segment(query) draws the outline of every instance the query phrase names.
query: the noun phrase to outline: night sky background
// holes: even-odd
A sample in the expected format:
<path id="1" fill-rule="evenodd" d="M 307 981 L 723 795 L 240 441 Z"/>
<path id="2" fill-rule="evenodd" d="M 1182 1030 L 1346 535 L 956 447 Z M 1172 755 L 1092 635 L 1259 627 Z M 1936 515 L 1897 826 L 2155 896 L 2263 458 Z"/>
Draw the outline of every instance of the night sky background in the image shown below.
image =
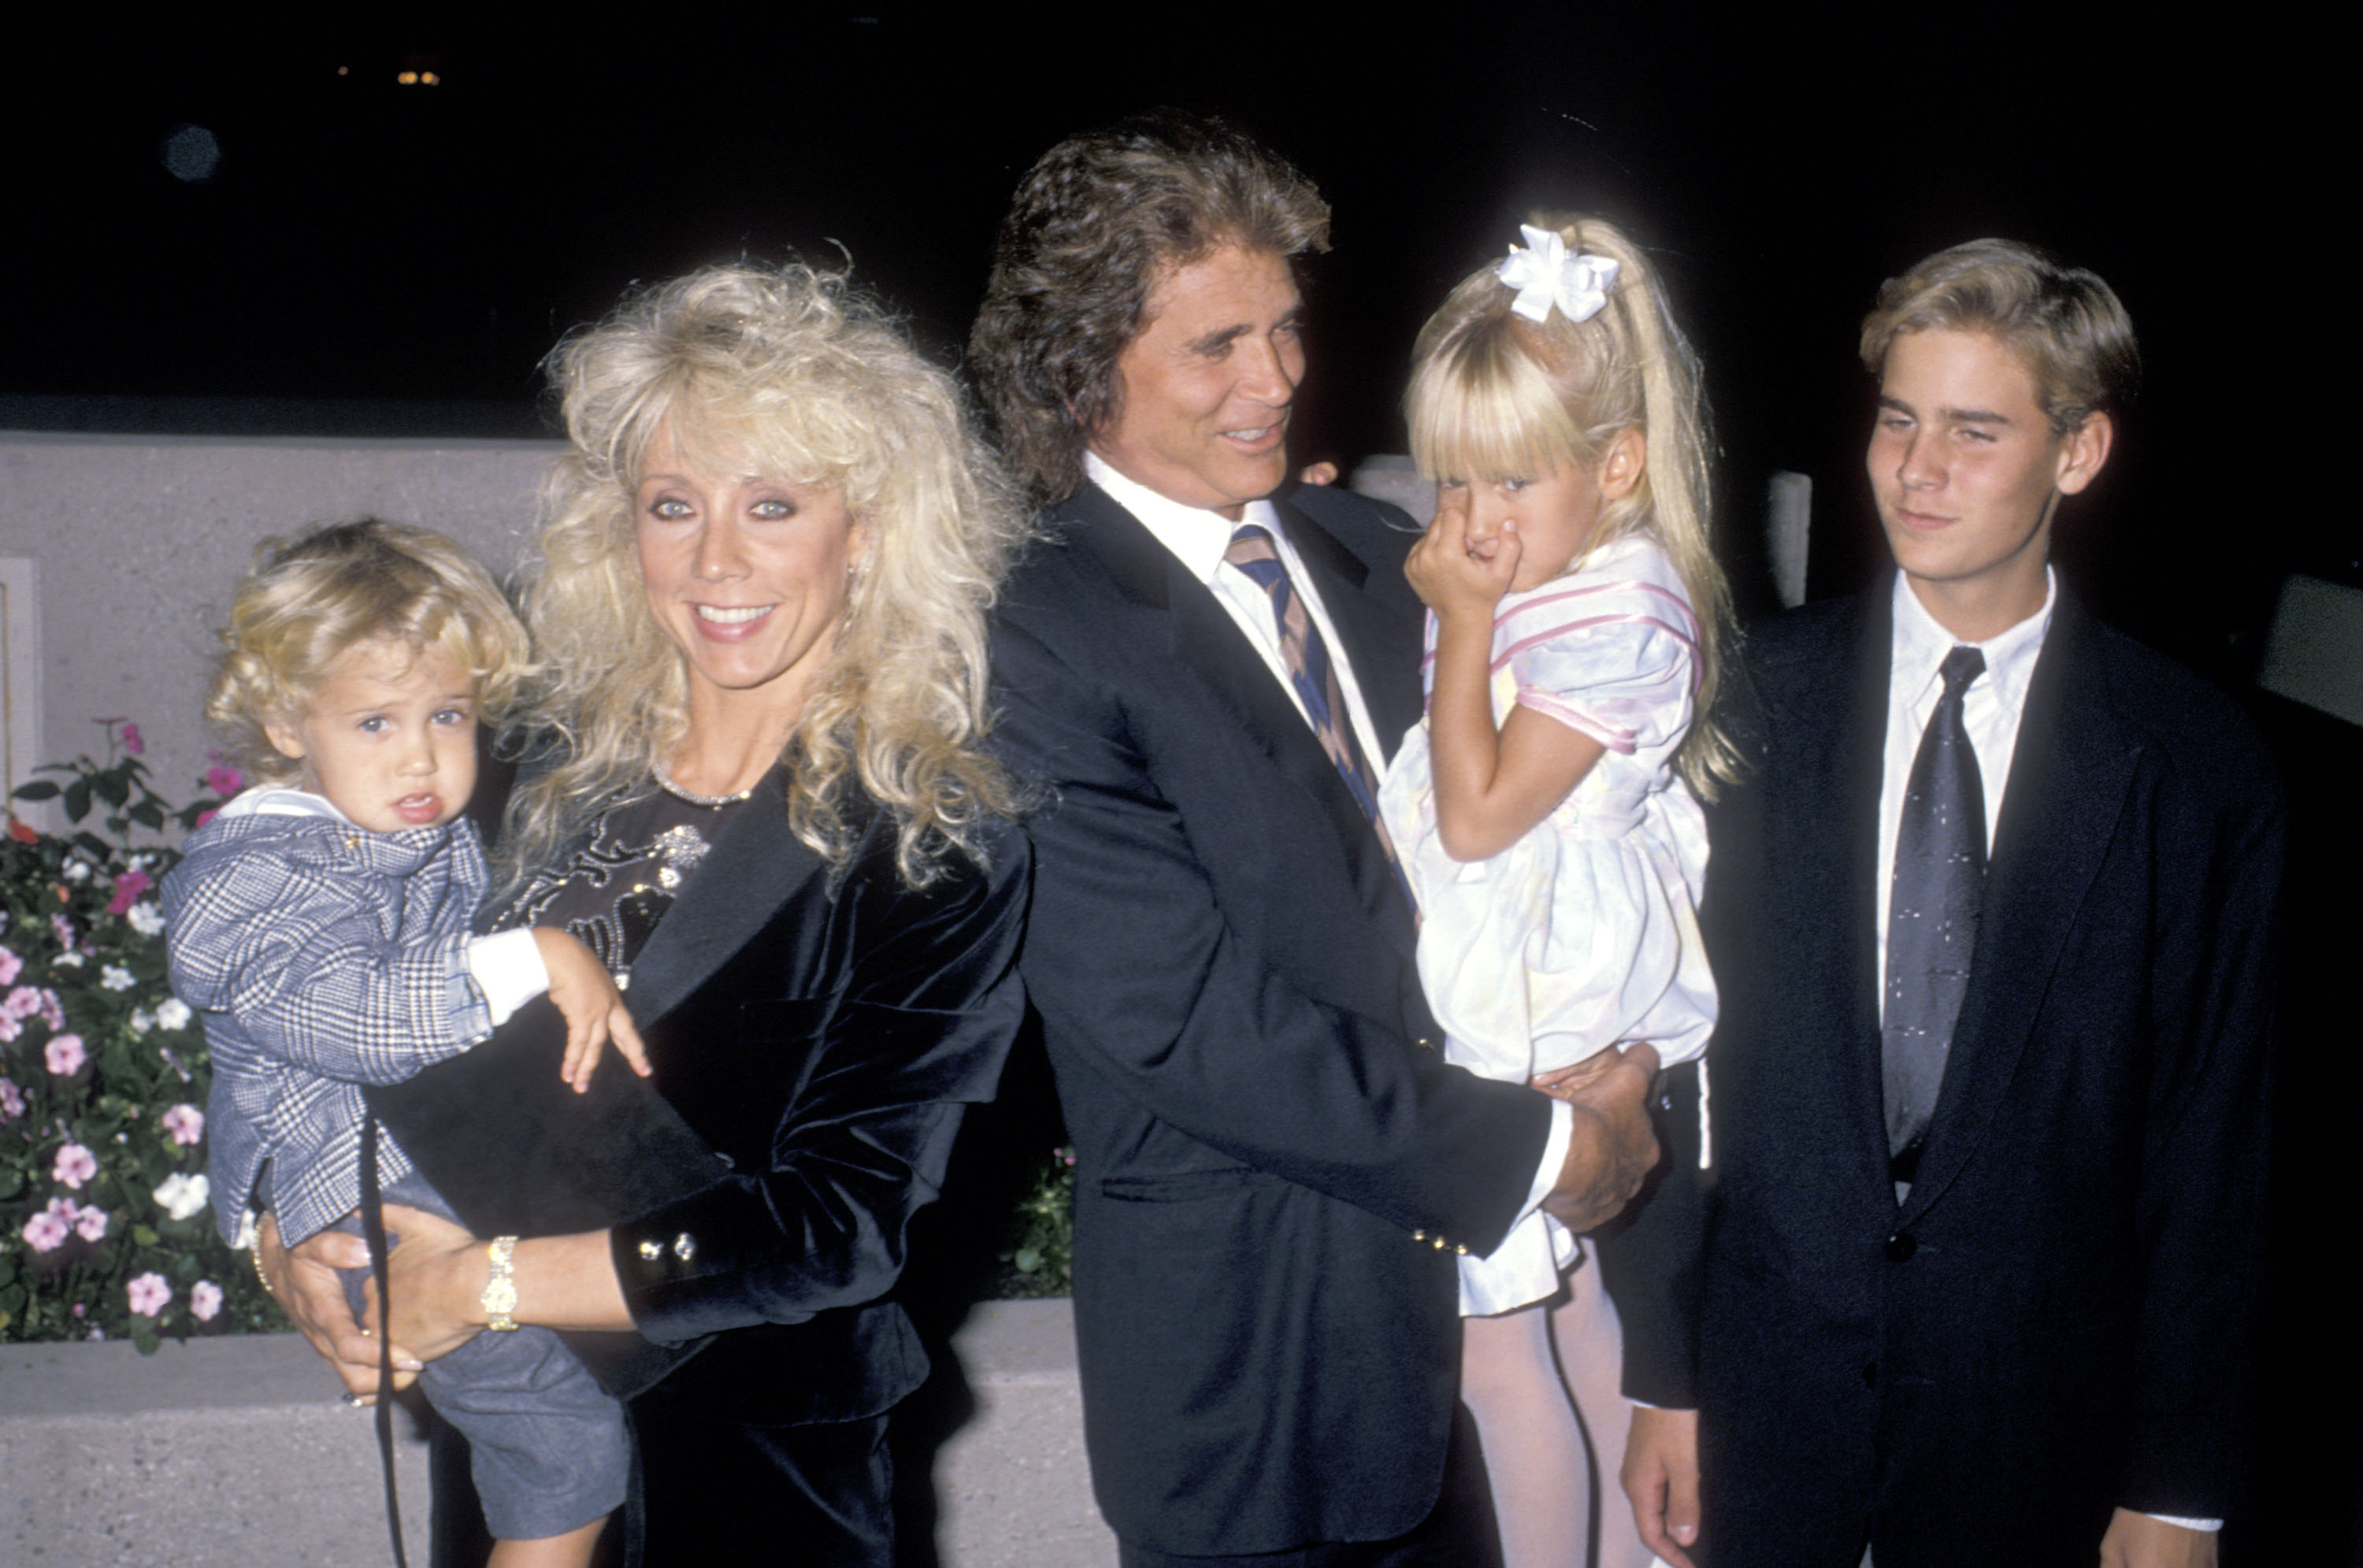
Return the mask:
<path id="1" fill-rule="evenodd" d="M 1721 437 L 1725 550 L 1744 607 L 1766 607 L 1756 535 L 1769 470 L 1814 478 L 1814 595 L 1850 589 L 1882 563 L 1860 467 L 1872 390 L 1854 359 L 1855 328 L 1879 282 L 1938 247 L 1990 233 L 2034 240 L 2111 280 L 2140 330 L 2148 376 L 2100 484 L 2063 515 L 2057 550 L 2070 582 L 2105 616 L 2230 687 L 2250 677 L 2280 578 L 2298 569 L 2363 586 L 2363 527 L 2326 492 L 2355 443 L 2346 406 L 2356 247 L 2331 237 L 2353 202 L 2352 122 L 2328 44 L 2264 14 L 2190 28 L 2002 7 L 1622 12 L 1529 5 L 1388 28 L 1240 9 L 928 13 L 772 6 L 754 19 L 490 20 L 470 8 L 341 6 L 271 27 L 115 13 L 45 17 L 61 40 L 17 50 L 0 115 L 11 215 L 0 264 L 13 320 L 0 337 L 0 428 L 283 435 L 516 436 L 549 433 L 537 365 L 562 330 L 601 315 L 626 287 L 719 259 L 852 256 L 857 278 L 906 313 L 923 348 L 955 359 L 982 289 L 994 226 L 1020 173 L 1063 134 L 1162 102 L 1226 114 L 1301 165 L 1334 204 L 1334 251 L 1307 268 L 1311 364 L 1292 444 L 1300 459 L 1403 449 L 1398 400 L 1414 331 L 1454 281 L 1503 248 L 1535 207 L 1603 211 L 1653 249 L 1705 361 Z M 2226 1539 L 2226 1561 L 2338 1562 L 2353 1552 L 2354 1438 L 2296 1441 L 2280 1429 L 2328 1402 L 2352 1416 L 2355 1304 L 2313 1288 L 2312 1248 L 2354 1229 L 2346 1171 L 2318 1152 L 2287 1178 L 2269 1442 L 2251 1533 Z M 2258 701 L 2290 772 L 2302 839 L 2292 966 L 2352 966 L 2354 828 L 2307 846 L 2307 825 L 2350 816 L 2354 731 Z M 2336 1144 L 2329 1110 L 2355 1103 L 2353 1012 L 2324 985 L 2293 988 L 2287 1074 L 2308 1084 L 2282 1152 Z"/>

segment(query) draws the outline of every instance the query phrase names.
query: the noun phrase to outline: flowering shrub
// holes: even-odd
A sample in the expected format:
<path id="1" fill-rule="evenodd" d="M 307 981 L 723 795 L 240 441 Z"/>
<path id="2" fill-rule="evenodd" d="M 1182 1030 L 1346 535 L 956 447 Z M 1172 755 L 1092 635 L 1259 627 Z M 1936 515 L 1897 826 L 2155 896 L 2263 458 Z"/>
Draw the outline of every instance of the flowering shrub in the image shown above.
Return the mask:
<path id="1" fill-rule="evenodd" d="M 284 1328 L 246 1259 L 219 1240 L 206 1187 L 205 1130 L 210 1066 L 198 1020 L 166 989 L 163 923 L 154 893 L 178 852 L 132 843 L 137 830 L 194 825 L 241 783 L 234 770 L 216 767 L 205 780 L 214 795 L 175 809 L 151 790 L 135 724 L 107 720 L 108 762 L 50 766 L 63 780 L 39 779 L 15 791 L 18 801 L 57 800 L 74 830 L 63 836 L 39 834 L 11 815 L 0 842 L 0 1342 L 128 1336 L 147 1353 L 164 1336 Z M 97 808 L 103 834 L 80 826 Z"/>
<path id="2" fill-rule="evenodd" d="M 1004 1268 L 1000 1289 L 1005 1298 L 1031 1298 L 1071 1295 L 1072 1203 L 1075 1157 L 1071 1148 L 1054 1148 L 1037 1174 L 1031 1190 L 1019 1200 L 1009 1220 L 1007 1236 L 1013 1244 L 999 1254 Z"/>

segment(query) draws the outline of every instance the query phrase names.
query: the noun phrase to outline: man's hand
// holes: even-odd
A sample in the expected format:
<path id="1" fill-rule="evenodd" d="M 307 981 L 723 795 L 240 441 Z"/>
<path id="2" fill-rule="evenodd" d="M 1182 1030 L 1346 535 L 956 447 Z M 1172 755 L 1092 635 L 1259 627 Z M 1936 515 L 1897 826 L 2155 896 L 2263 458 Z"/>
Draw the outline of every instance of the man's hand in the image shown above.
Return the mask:
<path id="1" fill-rule="evenodd" d="M 577 1093 L 585 1092 L 604 1046 L 611 1040 L 638 1075 L 646 1077 L 652 1072 L 644 1047 L 623 1000 L 607 972 L 594 955 L 570 933 L 551 928 L 535 927 L 532 933 L 549 978 L 549 995 L 567 1021 L 567 1042 L 561 1075 Z"/>
<path id="2" fill-rule="evenodd" d="M 336 1270 L 369 1267 L 368 1246 L 361 1237 L 327 1230 L 310 1237 L 291 1252 L 283 1246 L 274 1215 L 265 1214 L 260 1221 L 258 1254 L 268 1287 L 297 1328 L 343 1380 L 349 1394 L 363 1403 L 373 1403 L 378 1383 L 378 1346 L 353 1314 Z M 395 1388 L 407 1387 L 414 1380 L 421 1364 L 397 1345 L 394 1353 Z"/>
<path id="3" fill-rule="evenodd" d="M 1567 1154 L 1556 1187 L 1540 1206 L 1576 1233 L 1592 1230 L 1621 1214 L 1659 1160 L 1659 1145 L 1645 1102 L 1658 1071 L 1658 1055 L 1653 1046 L 1643 1043 L 1625 1047 L 1603 1070 L 1589 1071 L 1573 1082 L 1561 1082 L 1562 1074 L 1536 1085 L 1573 1107 L 1576 1117 Z"/>
<path id="4" fill-rule="evenodd" d="M 2217 1532 L 2192 1529 L 2121 1507 L 2115 1510 L 2100 1549 L 2101 1568 L 2213 1568 L 2217 1562 Z"/>
<path id="5" fill-rule="evenodd" d="M 1676 1568 L 1695 1568 L 1684 1549 L 1697 1542 L 1700 1510 L 1696 1411 L 1636 1407 L 1634 1410 L 1620 1480 L 1632 1506 L 1641 1540 L 1657 1556 Z"/>

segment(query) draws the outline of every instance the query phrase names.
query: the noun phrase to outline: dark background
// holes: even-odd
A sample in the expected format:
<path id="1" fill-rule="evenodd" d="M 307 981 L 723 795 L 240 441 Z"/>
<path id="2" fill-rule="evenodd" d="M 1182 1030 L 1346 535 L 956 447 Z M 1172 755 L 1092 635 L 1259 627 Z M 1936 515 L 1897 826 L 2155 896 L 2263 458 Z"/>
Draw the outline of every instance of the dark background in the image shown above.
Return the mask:
<path id="1" fill-rule="evenodd" d="M 2332 392 L 2346 367 L 2352 245 L 2333 240 L 2354 185 L 2326 41 L 2258 17 L 2211 17 L 2207 30 L 1995 7 L 1585 16 L 1592 8 L 1528 6 L 1495 21 L 1458 6 L 1386 29 L 1233 8 L 972 15 L 772 7 L 755 19 L 491 20 L 459 7 L 355 7 L 270 27 L 105 15 L 16 57 L 0 114 L 11 220 L 0 259 L 13 320 L 0 337 L 0 429 L 500 436 L 547 433 L 537 364 L 561 330 L 600 315 L 626 286 L 716 259 L 852 256 L 858 277 L 903 310 L 929 350 L 954 359 L 981 290 L 994 224 L 1023 169 L 1067 132 L 1160 102 L 1227 113 L 1303 166 L 1335 204 L 1335 251 L 1308 269 L 1313 367 L 1297 425 L 1300 458 L 1402 449 L 1396 408 L 1410 340 L 1426 312 L 1540 205 L 1604 211 L 1654 249 L 1706 362 L 1722 438 L 1725 547 L 1744 606 L 1767 604 L 1755 532 L 1768 470 L 1803 469 L 1815 480 L 1814 594 L 1845 591 L 1881 564 L 1860 471 L 1870 387 L 1852 357 L 1855 326 L 1879 281 L 1941 245 L 1991 233 L 2035 240 L 2112 280 L 2141 330 L 2149 375 L 2100 484 L 2064 516 L 2057 550 L 2071 583 L 2106 616 L 2235 690 L 2247 690 L 2280 578 L 2295 569 L 2363 585 L 2363 532 L 2331 481 L 2356 444 Z M 2352 886 L 2363 865 L 2350 805 L 2363 732 L 2253 694 L 2298 809 L 2267 1414 L 2257 1505 L 2225 1540 L 2227 1562 L 2349 1560 L 2357 1464 L 2352 1297 L 2316 1283 L 2353 1228 L 2338 1116 L 2357 1095 L 2353 1013 L 2328 978 L 2353 962 Z M 211 178 L 184 181 L 165 167 L 167 138 L 202 126 L 220 149 Z"/>

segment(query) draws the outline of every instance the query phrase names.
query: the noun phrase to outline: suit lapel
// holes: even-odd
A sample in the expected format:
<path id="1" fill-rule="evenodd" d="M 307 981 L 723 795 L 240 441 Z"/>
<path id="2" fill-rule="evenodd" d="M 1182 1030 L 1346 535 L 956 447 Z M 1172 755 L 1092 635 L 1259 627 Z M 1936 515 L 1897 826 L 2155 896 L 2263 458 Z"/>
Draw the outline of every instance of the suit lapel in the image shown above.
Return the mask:
<path id="1" fill-rule="evenodd" d="M 1278 771 L 1316 806 L 1337 836 L 1365 908 L 1377 912 L 1403 903 L 1372 828 L 1303 715 L 1227 610 L 1145 526 L 1096 486 L 1087 485 L 1059 512 L 1060 520 L 1083 523 L 1069 536 L 1069 544 L 1098 558 L 1122 592 L 1144 608 L 1165 611 L 1168 653 L 1174 663 L 1192 672 L 1258 744 Z M 1352 604 L 1358 634 L 1368 614 L 1360 590 L 1368 570 L 1294 508 L 1280 508 L 1292 545 L 1311 542 L 1318 555 L 1304 554 L 1325 608 L 1346 638 L 1340 605 Z"/>
<path id="2" fill-rule="evenodd" d="M 694 992 L 726 962 L 741 951 L 797 890 L 826 870 L 826 862 L 788 830 L 782 778 L 776 770 L 767 776 L 714 843 L 698 872 L 689 878 L 679 900 L 667 911 L 631 967 L 628 1000 L 635 1020 L 645 1031 Z"/>
<path id="3" fill-rule="evenodd" d="M 1905 1213 L 1915 1214 L 1936 1200 L 1959 1173 L 1993 1121 L 2025 1049 L 2072 928 L 2109 847 L 2135 777 L 2136 750 L 2116 721 L 2091 657 L 2090 621 L 2064 592 L 2059 596 L 2022 716 L 1980 916 L 1977 952 L 1931 1127 L 1926 1157 Z"/>

